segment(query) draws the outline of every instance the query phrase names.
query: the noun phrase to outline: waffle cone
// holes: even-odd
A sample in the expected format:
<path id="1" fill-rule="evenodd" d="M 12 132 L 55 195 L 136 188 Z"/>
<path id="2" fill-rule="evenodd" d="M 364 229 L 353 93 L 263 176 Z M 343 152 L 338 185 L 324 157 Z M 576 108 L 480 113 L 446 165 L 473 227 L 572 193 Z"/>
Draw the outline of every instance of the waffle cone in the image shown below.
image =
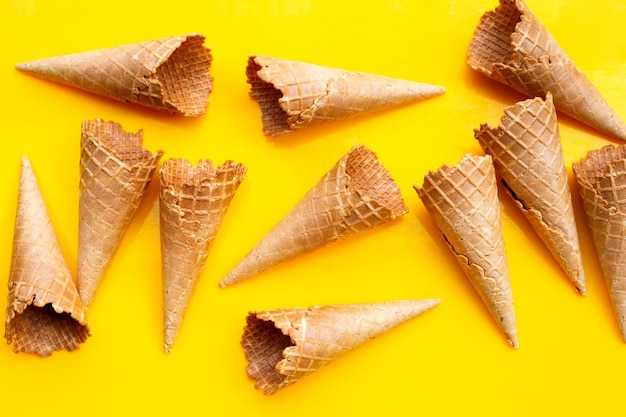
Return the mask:
<path id="1" fill-rule="evenodd" d="M 531 97 L 545 97 L 548 91 L 552 93 L 555 107 L 560 111 L 608 135 L 621 139 L 626 140 L 626 126 L 614 112 L 592 83 L 565 53 L 542 23 L 535 17 L 522 0 L 500 0 L 500 5 L 493 11 L 489 11 L 483 15 L 470 44 L 468 55 L 468 64 L 474 69 Z"/>
<path id="2" fill-rule="evenodd" d="M 209 48 L 203 46 L 204 36 L 197 34 L 189 34 L 109 48 L 37 60 L 16 65 L 17 70 L 72 86 L 124 102 L 138 103 L 152 108 L 186 116 L 197 116 L 205 113 L 208 102 L 208 96 L 212 89 L 212 78 L 208 72 L 212 59 Z"/>
<path id="3" fill-rule="evenodd" d="M 504 243 L 502 235 L 499 203 L 497 195 L 497 184 L 491 156 L 478 156 L 466 155 L 459 164 L 452 166 L 445 165 L 435 172 L 430 172 L 425 176 L 422 188 L 415 188 L 426 209 L 439 228 L 446 242 L 463 270 L 513 347 L 518 347 L 516 320 Z"/>
<path id="4" fill-rule="evenodd" d="M 341 354 L 358 346 L 409 319 L 439 304 L 439 299 L 425 299 L 363 304 L 332 305 L 250 312 L 247 317 L 247 322 L 241 342 L 248 362 L 247 374 L 256 381 L 255 388 L 264 391 L 265 395 L 270 395 L 285 387 L 294 383 L 332 361 Z"/>
<path id="5" fill-rule="evenodd" d="M 251 86 L 250 94 L 259 104 L 262 114 L 263 132 L 269 136 L 275 136 L 338 119 L 366 113 L 442 94 L 446 91 L 444 87 L 359 72 L 353 72 L 306 63 L 265 56 L 250 56 L 246 71 L 248 82 Z"/>
<path id="6" fill-rule="evenodd" d="M 22 163 L 18 203 L 14 236 L 5 327 L 5 337 L 8 343 L 14 343 L 13 351 L 32 353 L 42 356 L 48 356 L 54 351 L 65 349 L 72 352 L 91 335 L 85 319 L 85 313 L 53 228 L 29 160 L 24 156 Z"/>
<path id="7" fill-rule="evenodd" d="M 613 304 L 622 336 L 626 343 L 626 160 L 626 148 L 622 146 L 618 147 L 609 146 L 596 150 L 590 151 L 586 157 L 573 164 L 573 169 L 577 182 L 579 193 L 583 202 L 587 220 L 601 265 L 606 284 Z"/>
<path id="8" fill-rule="evenodd" d="M 80 176 L 79 229 L 77 283 L 82 303 L 86 309 L 90 306 L 100 282 L 117 250 L 148 187 L 162 155 L 162 150 L 151 153 L 142 146 L 143 136 L 141 131 L 134 133 L 125 132 L 118 123 L 99 120 L 90 120 L 82 122 L 81 143 Z"/>
<path id="9" fill-rule="evenodd" d="M 582 294 L 586 293 L 585 279 L 576 225 L 556 114 L 549 92 L 545 101 L 539 97 L 521 102 L 506 108 L 499 127 L 492 128 L 487 124 L 482 124 L 480 128 L 474 131 L 475 136 L 483 149 L 492 156 L 495 169 L 505 185 L 508 192 L 577 289 Z"/>
<path id="10" fill-rule="evenodd" d="M 221 287 L 233 284 L 304 252 L 327 245 L 339 239 L 371 228 L 389 221 L 408 212 L 397 185 L 386 170 L 378 160 L 374 152 L 361 145 L 351 149 L 286 215 L 234 268 L 221 282 Z"/>
<path id="11" fill-rule="evenodd" d="M 164 321 L 165 351 L 169 351 L 177 335 L 195 286 L 204 269 L 207 257 L 223 218 L 246 172 L 246 168 L 241 164 L 236 164 L 232 161 L 227 161 L 222 165 L 215 167 L 209 159 L 202 160 L 194 167 L 186 159 L 170 159 L 165 162 L 159 171 L 161 183 L 160 198 L 160 218 L 162 265 L 164 288 Z"/>

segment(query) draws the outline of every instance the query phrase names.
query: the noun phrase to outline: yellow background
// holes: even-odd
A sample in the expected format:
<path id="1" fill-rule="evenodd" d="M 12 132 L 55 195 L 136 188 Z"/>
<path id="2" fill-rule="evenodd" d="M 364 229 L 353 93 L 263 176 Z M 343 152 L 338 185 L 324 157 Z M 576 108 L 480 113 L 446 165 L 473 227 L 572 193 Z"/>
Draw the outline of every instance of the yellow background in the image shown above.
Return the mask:
<path id="1" fill-rule="evenodd" d="M 149 150 L 164 149 L 164 157 L 209 158 L 220 164 L 228 158 L 245 164 L 249 170 L 227 213 L 171 354 L 163 353 L 157 179 L 153 182 L 87 314 L 93 336 L 75 352 L 58 352 L 47 358 L 12 353 L 12 345 L 0 348 L 2 415 L 23 415 L 38 412 L 75 416 L 99 412 L 112 415 L 405 415 L 603 415 L 623 410 L 626 347 L 621 340 L 576 189 L 572 188 L 589 296 L 579 296 L 507 195 L 500 194 L 503 229 L 518 320 L 520 349 L 511 349 L 444 244 L 412 186 L 421 184 L 426 171 L 458 162 L 466 152 L 483 154 L 472 132 L 483 122 L 497 124 L 505 107 L 525 98 L 473 72 L 465 63 L 468 45 L 481 14 L 496 7 L 496 0 L 420 1 L 407 0 L 321 1 L 145 1 L 111 0 L 104 2 L 41 0 L 1 0 L 0 115 L 2 122 L 0 182 L 0 271 L 8 279 L 21 155 L 29 156 L 69 267 L 76 274 L 79 145 L 81 120 L 100 118 L 117 121 L 128 131 L 144 130 L 144 144 Z M 206 36 L 214 57 L 210 72 L 216 80 L 206 115 L 193 120 L 120 103 L 19 73 L 12 67 L 18 62 L 198 31 Z M 269 398 L 253 388 L 239 343 L 248 310 L 428 297 L 441 297 L 441 305 L 347 354 L 311 376 Z M 393 223 L 289 261 L 233 287 L 218 289 L 218 282 L 287 211 L 342 156 L 357 143 L 373 149 L 400 186 L 410 213 Z M 273 138 L 262 135 L 259 105 L 249 97 L 244 68 L 249 54 L 262 54 L 442 85 L 448 89 L 445 95 L 399 108 Z M 626 8 L 621 0 L 528 0 L 529 6 L 620 115 L 626 118 Z M 575 186 L 570 165 L 592 149 L 616 142 L 564 116 L 558 118 L 571 187 Z M 0 300 L 6 300 L 7 287 L 0 286 Z"/>

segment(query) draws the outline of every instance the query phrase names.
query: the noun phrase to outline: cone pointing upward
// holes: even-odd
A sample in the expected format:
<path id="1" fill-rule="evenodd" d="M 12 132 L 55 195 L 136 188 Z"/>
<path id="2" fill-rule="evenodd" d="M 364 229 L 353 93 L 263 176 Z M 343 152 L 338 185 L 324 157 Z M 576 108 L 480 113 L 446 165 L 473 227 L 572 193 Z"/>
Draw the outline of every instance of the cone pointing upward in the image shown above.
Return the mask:
<path id="1" fill-rule="evenodd" d="M 587 220 L 602 269 L 605 280 L 613 305 L 623 340 L 626 342 L 626 149 L 623 145 L 618 147 L 608 146 L 597 150 L 590 151 L 586 157 L 573 164 L 573 170 L 577 181 L 579 193 L 583 202 Z"/>
<path id="2" fill-rule="evenodd" d="M 518 91 L 531 97 L 545 97 L 548 91 L 552 93 L 556 108 L 566 114 L 610 136 L 626 140 L 626 126 L 614 112 L 592 83 L 569 58 L 549 32 L 531 12 L 522 0 L 500 0 L 500 5 L 493 11 L 489 11 L 483 15 L 470 44 L 468 55 L 468 63 L 470 67 L 497 81 L 510 86 Z"/>
<path id="3" fill-rule="evenodd" d="M 439 299 L 396 301 L 378 303 L 320 306 L 311 307 L 250 312 L 241 342 L 249 364 L 247 368 L 248 375 L 256 381 L 255 388 L 263 390 L 266 395 L 270 395 L 285 387 L 294 383 L 332 361 L 341 354 L 358 346 L 409 319 L 439 304 Z"/>
<path id="4" fill-rule="evenodd" d="M 374 152 L 361 145 L 351 149 L 230 272 L 220 283 L 221 287 L 233 284 L 306 251 L 310 251 L 331 243 L 339 239 L 387 222 L 407 213 L 408 209 L 402 199 L 399 188 L 387 171 L 378 160 Z"/>
<path id="5" fill-rule="evenodd" d="M 539 97 L 521 102 L 506 108 L 499 127 L 492 128 L 487 124 L 483 124 L 473 133 L 483 149 L 492 156 L 495 169 L 504 183 L 509 194 L 526 217 L 579 292 L 584 295 L 586 291 L 585 279 L 576 226 L 556 114 L 552 101 L 552 95 L 548 93 L 545 101 Z"/>
<path id="6" fill-rule="evenodd" d="M 171 159 L 164 162 L 160 170 L 160 219 L 162 266 L 164 289 L 164 317 L 165 351 L 169 351 L 177 335 L 195 286 L 204 269 L 206 260 L 223 218 L 246 172 L 246 168 L 241 164 L 236 164 L 232 161 L 227 161 L 222 165 L 214 167 L 209 159 L 200 160 L 194 167 L 186 159 Z"/>
<path id="7" fill-rule="evenodd" d="M 478 156 L 466 155 L 459 164 L 452 166 L 444 165 L 435 172 L 430 172 L 425 176 L 422 188 L 415 187 L 428 212 L 438 226 L 449 248 L 512 346 L 518 348 L 517 328 L 508 267 L 501 227 L 500 208 L 497 193 L 497 184 L 491 156 Z"/>
<path id="8" fill-rule="evenodd" d="M 72 86 L 121 101 L 141 104 L 152 108 L 186 116 L 197 116 L 205 113 L 208 102 L 208 96 L 212 89 L 212 78 L 208 73 L 212 58 L 209 48 L 203 46 L 205 38 L 199 34 L 188 34 L 103 49 L 37 60 L 16 65 L 17 70 Z"/>
<path id="9" fill-rule="evenodd" d="M 151 153 L 142 147 L 143 133 L 126 133 L 118 123 L 99 120 L 91 120 L 82 122 L 80 170 L 79 237 L 78 252 L 78 287 L 82 302 L 86 309 L 90 306 L 99 284 L 120 244 L 149 185 L 163 152 L 161 150 Z"/>
<path id="10" fill-rule="evenodd" d="M 85 314 L 75 286 L 55 234 L 29 160 L 24 156 L 22 163 L 18 204 L 15 226 L 5 326 L 5 337 L 8 343 L 14 342 L 13 351 L 18 352 L 26 352 L 48 357 L 53 351 L 65 349 L 69 351 L 76 349 L 91 335 L 85 319 Z"/>
<path id="11" fill-rule="evenodd" d="M 359 72 L 354 72 L 265 56 L 250 56 L 246 72 L 248 82 L 251 86 L 250 96 L 258 101 L 262 113 L 263 131 L 267 136 L 275 136 L 299 129 L 324 123 L 337 119 L 348 117 L 439 95 L 446 91 L 443 87 Z"/>

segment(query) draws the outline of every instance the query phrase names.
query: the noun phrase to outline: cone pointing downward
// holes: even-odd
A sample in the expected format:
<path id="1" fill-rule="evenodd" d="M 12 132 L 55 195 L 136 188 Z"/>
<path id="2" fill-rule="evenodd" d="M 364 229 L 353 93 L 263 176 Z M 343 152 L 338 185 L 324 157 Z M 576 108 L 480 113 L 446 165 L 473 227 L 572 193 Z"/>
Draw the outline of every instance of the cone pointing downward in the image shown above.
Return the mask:
<path id="1" fill-rule="evenodd" d="M 243 165 L 228 161 L 216 168 L 209 159 L 202 160 L 194 167 L 186 159 L 171 159 L 165 161 L 159 172 L 160 176 L 160 219 L 162 266 L 164 289 L 164 317 L 165 351 L 169 351 L 177 335 L 195 286 L 204 269 L 206 260 L 222 220 L 247 170 Z"/>
<path id="2" fill-rule="evenodd" d="M 265 56 L 250 56 L 246 72 L 248 82 L 251 86 L 250 96 L 258 101 L 262 114 L 263 132 L 269 136 L 275 136 L 338 119 L 366 113 L 442 94 L 446 91 L 444 87 L 359 72 L 353 72 L 306 63 Z"/>
<path id="3" fill-rule="evenodd" d="M 247 322 L 241 342 L 248 362 L 247 374 L 256 381 L 255 388 L 264 391 L 265 395 L 270 395 L 285 387 L 294 383 L 332 361 L 341 354 L 358 346 L 409 319 L 439 304 L 439 299 L 426 299 L 363 304 L 334 305 L 250 312 L 247 317 Z"/>
<path id="4" fill-rule="evenodd" d="M 208 102 L 208 96 L 212 89 L 212 78 L 208 72 L 212 59 L 209 48 L 203 46 L 205 38 L 199 34 L 187 34 L 109 48 L 37 60 L 16 65 L 17 70 L 31 74 L 125 102 L 138 103 L 152 108 L 186 116 L 198 116 L 205 113 Z"/>
<path id="5" fill-rule="evenodd" d="M 221 286 L 230 285 L 304 252 L 318 248 L 355 233 L 366 230 L 389 221 L 407 213 L 408 209 L 402 199 L 399 188 L 387 171 L 378 160 L 374 152 L 361 145 L 351 149 L 287 214 L 236 266 L 221 282 Z"/>
<path id="6" fill-rule="evenodd" d="M 163 152 L 161 150 L 151 153 L 142 147 L 142 132 L 134 133 L 125 132 L 118 123 L 99 120 L 91 120 L 82 122 L 80 169 L 79 235 L 78 254 L 78 287 L 83 305 L 89 308 L 99 284 L 120 244 L 142 199 L 152 179 Z"/>
<path id="7" fill-rule="evenodd" d="M 512 346 L 518 348 L 517 328 L 508 267 L 501 227 L 500 210 L 497 194 L 497 184 L 491 156 L 480 156 L 466 155 L 459 164 L 452 166 L 445 165 L 434 172 L 430 172 L 425 176 L 422 188 L 415 187 L 428 212 L 438 226 L 449 248 Z"/>
<path id="8" fill-rule="evenodd" d="M 480 129 L 475 129 L 474 134 L 483 149 L 492 156 L 495 169 L 505 185 L 509 194 L 526 217 L 579 292 L 584 295 L 586 291 L 585 277 L 582 262 L 577 231 L 555 109 L 552 103 L 552 95 L 548 93 L 545 101 L 539 97 L 521 102 L 506 108 L 499 127 L 492 128 L 487 124 L 482 124 Z"/>
<path id="9" fill-rule="evenodd" d="M 468 64 L 474 69 L 531 97 L 545 97 L 548 91 L 552 93 L 556 108 L 566 114 L 610 136 L 626 140 L 626 126 L 614 112 L 592 83 L 580 70 L 561 48 L 551 34 L 531 12 L 522 0 L 500 0 L 500 5 L 493 11 L 489 11 L 483 15 L 470 44 L 468 55 Z"/>
<path id="10" fill-rule="evenodd" d="M 85 313 L 53 228 L 29 160 L 24 156 L 22 163 L 18 204 L 15 226 L 8 295 L 5 328 L 5 338 L 9 344 L 14 342 L 13 351 L 18 352 L 26 352 L 48 357 L 53 351 L 65 349 L 69 351 L 76 349 L 91 335 L 85 319 Z"/>
<path id="11" fill-rule="evenodd" d="M 626 342 L 626 146 L 608 146 L 597 150 L 590 151 L 586 157 L 573 164 L 573 170 L 577 181 L 579 193 L 583 202 L 587 220 L 602 269 L 605 280 L 614 308 L 623 340 Z"/>

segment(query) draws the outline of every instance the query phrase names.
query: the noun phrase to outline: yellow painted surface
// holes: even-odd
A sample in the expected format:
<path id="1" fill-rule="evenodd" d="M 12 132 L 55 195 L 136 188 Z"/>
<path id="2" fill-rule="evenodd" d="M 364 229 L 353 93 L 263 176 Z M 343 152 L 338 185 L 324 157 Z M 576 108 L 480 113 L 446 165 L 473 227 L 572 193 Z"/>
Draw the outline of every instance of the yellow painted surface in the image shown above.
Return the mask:
<path id="1" fill-rule="evenodd" d="M 608 415 L 622 410 L 626 355 L 577 193 L 573 193 L 589 295 L 580 297 L 507 195 L 500 194 L 503 229 L 518 320 L 520 349 L 511 349 L 446 247 L 412 186 L 421 184 L 427 170 L 458 162 L 465 153 L 483 154 L 472 133 L 482 122 L 497 124 L 505 107 L 525 98 L 473 72 L 466 64 L 467 48 L 481 14 L 496 7 L 495 0 L 421 1 L 400 0 L 328 1 L 105 1 L 1 0 L 0 32 L 4 40 L 0 60 L 1 101 L 0 272 L 8 279 L 21 155 L 29 156 L 70 269 L 75 276 L 77 254 L 79 141 L 81 120 L 100 118 L 117 121 L 128 131 L 143 129 L 148 150 L 164 149 L 164 157 L 211 158 L 218 164 L 229 158 L 248 166 L 247 174 L 226 215 L 172 351 L 163 351 L 157 179 L 153 182 L 98 291 L 87 318 L 93 335 L 77 352 L 57 352 L 45 359 L 26 354 L 13 354 L 11 345 L 0 348 L 2 415 L 125 415 L 289 415 Z M 17 72 L 13 67 L 17 62 L 187 33 L 202 32 L 214 56 L 211 72 L 215 81 L 206 115 L 192 120 L 117 102 Z M 217 283 L 325 172 L 357 143 L 373 149 L 398 183 L 410 212 L 395 222 L 294 259 L 230 288 L 220 289 Z M 269 308 L 439 297 L 441 305 L 358 348 L 300 382 L 266 398 L 245 373 L 246 361 L 239 343 L 247 311 Z M 447 94 L 402 107 L 273 138 L 263 136 L 259 106 L 248 95 L 244 68 L 249 54 L 263 54 L 446 86 Z M 626 8 L 621 1 L 529 0 L 528 4 L 617 112 L 626 118 Z M 571 187 L 575 185 L 570 165 L 591 150 L 615 142 L 566 117 L 558 118 Z M 0 300 L 6 300 L 7 286 L 0 286 Z"/>

